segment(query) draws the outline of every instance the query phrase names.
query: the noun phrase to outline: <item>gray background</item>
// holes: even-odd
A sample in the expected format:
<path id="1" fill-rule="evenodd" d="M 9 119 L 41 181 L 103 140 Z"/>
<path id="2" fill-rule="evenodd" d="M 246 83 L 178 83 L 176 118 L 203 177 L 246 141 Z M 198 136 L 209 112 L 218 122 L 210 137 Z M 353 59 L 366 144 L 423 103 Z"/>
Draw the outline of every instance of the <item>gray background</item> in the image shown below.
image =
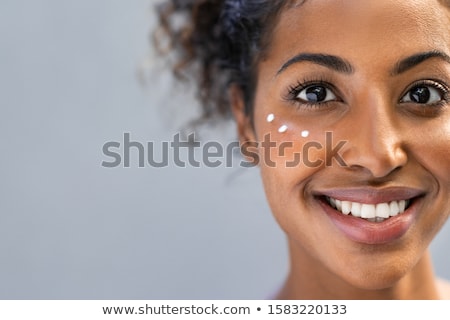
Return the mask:
<path id="1" fill-rule="evenodd" d="M 0 299 L 264 299 L 280 285 L 288 269 L 284 236 L 274 221 L 266 204 L 257 169 L 241 170 L 234 168 L 138 168 L 135 160 L 131 168 L 103 169 L 102 146 L 107 141 L 122 141 L 124 132 L 129 132 L 133 141 L 168 141 L 181 125 L 194 114 L 196 104 L 186 87 L 173 83 L 166 66 L 156 60 L 148 41 L 149 32 L 155 25 L 152 0 L 84 0 L 72 1 L 50 0 L 1 0 L 0 5 L 0 147 Z M 445 245 L 450 239 L 449 224 L 431 245 L 438 275 L 450 278 L 450 259 Z M 224 125 L 204 136 L 226 142 L 234 137 L 232 125 Z M 143 86 L 139 81 L 140 75 L 147 81 Z"/>

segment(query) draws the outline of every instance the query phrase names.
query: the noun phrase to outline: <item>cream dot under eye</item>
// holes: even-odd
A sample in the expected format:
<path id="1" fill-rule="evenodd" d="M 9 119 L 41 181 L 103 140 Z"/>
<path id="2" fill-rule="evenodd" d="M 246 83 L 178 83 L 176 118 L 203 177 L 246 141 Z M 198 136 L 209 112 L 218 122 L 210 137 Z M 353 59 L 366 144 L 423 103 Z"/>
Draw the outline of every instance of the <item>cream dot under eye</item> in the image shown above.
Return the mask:
<path id="1" fill-rule="evenodd" d="M 269 123 L 273 121 L 275 118 L 274 114 L 269 114 L 267 117 L 267 122 L 269 122 Z"/>
<path id="2" fill-rule="evenodd" d="M 278 132 L 283 133 L 287 131 L 288 127 L 285 125 L 281 126 L 278 130 Z"/>
<path id="3" fill-rule="evenodd" d="M 310 133 L 308 132 L 310 131 L 305 130 L 301 132 L 301 136 L 304 138 L 308 137 Z"/>

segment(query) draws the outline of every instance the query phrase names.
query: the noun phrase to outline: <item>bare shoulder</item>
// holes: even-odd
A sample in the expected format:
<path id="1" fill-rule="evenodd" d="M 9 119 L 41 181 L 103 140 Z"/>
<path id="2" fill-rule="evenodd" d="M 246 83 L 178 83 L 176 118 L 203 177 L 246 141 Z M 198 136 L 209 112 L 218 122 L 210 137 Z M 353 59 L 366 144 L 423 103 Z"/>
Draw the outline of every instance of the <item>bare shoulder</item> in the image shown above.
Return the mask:
<path id="1" fill-rule="evenodd" d="M 448 280 L 440 278 L 437 283 L 438 284 L 438 288 L 441 299 L 446 300 L 450 300 L 450 283 Z"/>

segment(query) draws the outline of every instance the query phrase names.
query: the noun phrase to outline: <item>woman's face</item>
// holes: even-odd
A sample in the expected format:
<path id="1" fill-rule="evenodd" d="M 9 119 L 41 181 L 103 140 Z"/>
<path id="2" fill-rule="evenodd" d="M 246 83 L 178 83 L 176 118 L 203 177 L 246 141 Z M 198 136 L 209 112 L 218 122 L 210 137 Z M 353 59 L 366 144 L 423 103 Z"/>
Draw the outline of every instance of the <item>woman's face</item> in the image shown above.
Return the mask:
<path id="1" fill-rule="evenodd" d="M 238 118 L 242 139 L 259 141 L 259 164 L 268 201 L 275 217 L 288 236 L 292 255 L 301 252 L 320 267 L 361 288 L 373 289 L 390 287 L 417 264 L 430 242 L 445 222 L 450 211 L 450 10 L 444 1 L 434 0 L 399 1 L 389 0 L 362 1 L 358 0 L 334 1 L 310 0 L 303 4 L 285 9 L 274 29 L 267 54 L 260 59 L 254 105 L 253 127 Z"/>

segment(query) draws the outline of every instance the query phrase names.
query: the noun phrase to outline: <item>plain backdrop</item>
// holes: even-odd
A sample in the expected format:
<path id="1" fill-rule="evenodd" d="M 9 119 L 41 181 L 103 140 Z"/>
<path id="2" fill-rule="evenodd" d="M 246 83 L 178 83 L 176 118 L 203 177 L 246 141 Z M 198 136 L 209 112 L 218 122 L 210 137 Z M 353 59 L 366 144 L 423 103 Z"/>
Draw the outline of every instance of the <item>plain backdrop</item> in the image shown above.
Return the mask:
<path id="1" fill-rule="evenodd" d="M 190 89 L 173 81 L 167 66 L 156 57 L 149 42 L 149 35 L 156 23 L 153 8 L 156 2 L 149 0 L 82 0 L 72 1 L 50 0 L 1 0 L 0 5 L 0 147 L 0 299 L 265 299 L 281 285 L 288 269 L 285 239 L 271 215 L 266 203 L 257 169 L 177 167 L 173 164 L 165 168 L 139 167 L 135 153 L 130 167 L 104 168 L 101 161 L 110 161 L 101 150 L 107 141 L 122 142 L 124 133 L 129 133 L 132 140 L 143 142 L 153 141 L 159 148 L 162 141 L 170 141 L 179 128 L 194 114 L 197 106 Z M 450 279 L 448 246 L 450 231 L 448 223 L 431 246 L 437 274 Z M 228 143 L 234 139 L 234 125 L 226 124 L 206 133 L 205 137 Z"/>

